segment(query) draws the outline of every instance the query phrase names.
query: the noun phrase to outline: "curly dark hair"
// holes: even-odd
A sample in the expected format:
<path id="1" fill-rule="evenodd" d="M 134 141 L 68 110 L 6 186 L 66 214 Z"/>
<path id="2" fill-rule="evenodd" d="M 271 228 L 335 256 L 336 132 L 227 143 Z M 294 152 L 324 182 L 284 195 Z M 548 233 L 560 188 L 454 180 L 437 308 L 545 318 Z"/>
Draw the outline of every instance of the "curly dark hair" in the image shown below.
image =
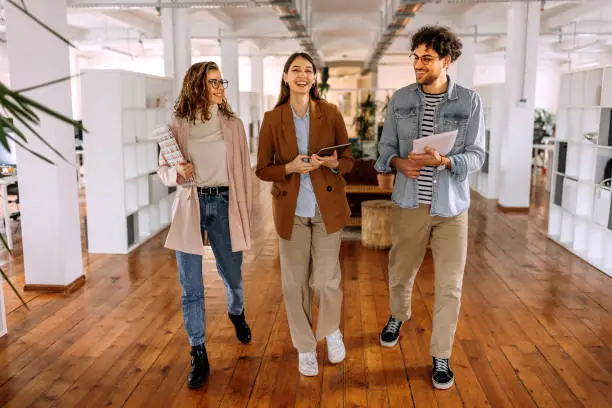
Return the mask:
<path id="1" fill-rule="evenodd" d="M 442 58 L 450 56 L 452 62 L 456 61 L 461 56 L 462 42 L 449 28 L 440 26 L 429 25 L 421 28 L 412 36 L 411 45 L 411 51 L 413 51 L 421 45 L 424 45 L 428 48 L 432 49 Z"/>
<path id="2" fill-rule="evenodd" d="M 208 72 L 213 71 L 218 71 L 219 68 L 215 62 L 199 62 L 194 64 L 190 67 L 185 75 L 179 97 L 177 99 L 174 106 L 173 112 L 176 117 L 187 120 L 188 122 L 193 123 L 198 119 L 204 122 L 211 119 L 209 108 L 210 103 L 207 92 L 207 80 Z M 225 97 L 222 103 L 218 105 L 220 113 L 229 119 L 235 116 Z"/>

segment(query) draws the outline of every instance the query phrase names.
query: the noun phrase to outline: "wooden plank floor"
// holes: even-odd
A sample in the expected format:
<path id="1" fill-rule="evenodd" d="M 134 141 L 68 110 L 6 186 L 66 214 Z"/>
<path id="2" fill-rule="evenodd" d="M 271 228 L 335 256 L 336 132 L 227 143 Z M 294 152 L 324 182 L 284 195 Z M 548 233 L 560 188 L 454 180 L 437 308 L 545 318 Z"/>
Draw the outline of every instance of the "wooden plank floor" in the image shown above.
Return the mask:
<path id="1" fill-rule="evenodd" d="M 162 234 L 127 256 L 85 255 L 87 284 L 69 297 L 27 293 L 30 311 L 25 310 L 4 284 L 10 333 L 0 340 L 0 407 L 102 407 L 106 406 L 187 407 L 429 407 L 482 406 L 505 407 L 612 407 L 612 280 L 545 238 L 547 195 L 539 192 L 529 215 L 498 213 L 495 204 L 475 196 L 470 213 L 469 250 L 460 317 L 452 360 L 457 385 L 449 391 L 434 391 L 431 385 L 429 347 L 434 289 L 432 259 L 428 256 L 416 281 L 412 320 L 403 327 L 400 347 L 385 349 L 379 346 L 378 335 L 388 316 L 387 279 L 387 252 L 364 249 L 357 240 L 344 240 L 341 255 L 344 291 L 343 330 L 347 347 L 347 361 L 335 367 L 327 364 L 324 344 L 319 345 L 320 376 L 308 379 L 298 374 L 296 352 L 292 347 L 282 301 L 277 240 L 271 220 L 268 186 L 255 181 L 258 201 L 254 234 L 254 248 L 246 254 L 244 269 L 247 318 L 253 329 L 253 343 L 244 347 L 236 339 L 226 313 L 225 294 L 211 255 L 207 258 L 205 274 L 208 352 L 213 371 L 207 386 L 194 392 L 185 386 L 189 358 L 186 335 L 182 325 L 179 287 L 173 253 L 162 248 Z M 23 287 L 22 255 L 18 249 L 13 258 L 2 254 L 3 267 L 18 286 Z"/>

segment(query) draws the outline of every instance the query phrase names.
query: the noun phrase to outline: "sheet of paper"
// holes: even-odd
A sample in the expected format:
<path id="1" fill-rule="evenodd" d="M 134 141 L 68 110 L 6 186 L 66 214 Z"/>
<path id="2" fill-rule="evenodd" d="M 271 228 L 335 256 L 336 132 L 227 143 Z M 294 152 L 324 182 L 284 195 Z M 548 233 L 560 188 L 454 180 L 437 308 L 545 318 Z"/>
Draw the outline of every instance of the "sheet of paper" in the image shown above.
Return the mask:
<path id="1" fill-rule="evenodd" d="M 447 155 L 450 151 L 454 145 L 458 132 L 458 130 L 453 130 L 455 131 L 446 132 L 424 137 L 414 140 L 413 145 L 413 149 L 415 153 L 420 154 L 425 153 L 425 147 L 429 146 L 434 149 L 439 153 L 443 155 Z"/>

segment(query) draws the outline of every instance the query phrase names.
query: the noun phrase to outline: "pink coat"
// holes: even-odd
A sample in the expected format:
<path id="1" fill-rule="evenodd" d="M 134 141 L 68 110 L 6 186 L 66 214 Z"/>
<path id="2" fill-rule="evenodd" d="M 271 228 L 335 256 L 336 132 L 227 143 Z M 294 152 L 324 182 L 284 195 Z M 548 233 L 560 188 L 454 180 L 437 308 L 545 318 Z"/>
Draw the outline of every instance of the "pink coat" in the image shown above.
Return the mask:
<path id="1" fill-rule="evenodd" d="M 231 244 L 233 252 L 248 250 L 251 246 L 250 225 L 252 210 L 252 177 L 249 151 L 244 128 L 242 121 L 237 118 L 228 119 L 220 113 L 221 130 L 226 144 L 227 152 L 229 191 L 229 223 Z M 203 239 L 200 226 L 200 209 L 198 196 L 195 186 L 185 186 L 177 185 L 177 171 L 175 167 L 170 167 L 160 154 L 159 165 L 157 172 L 163 183 L 168 186 L 177 186 L 177 191 L 173 206 L 171 224 L 165 244 L 167 248 L 188 253 L 204 255 Z M 184 120 L 175 118 L 170 126 L 172 132 L 184 157 L 188 157 L 188 141 L 190 129 L 189 123 Z"/>

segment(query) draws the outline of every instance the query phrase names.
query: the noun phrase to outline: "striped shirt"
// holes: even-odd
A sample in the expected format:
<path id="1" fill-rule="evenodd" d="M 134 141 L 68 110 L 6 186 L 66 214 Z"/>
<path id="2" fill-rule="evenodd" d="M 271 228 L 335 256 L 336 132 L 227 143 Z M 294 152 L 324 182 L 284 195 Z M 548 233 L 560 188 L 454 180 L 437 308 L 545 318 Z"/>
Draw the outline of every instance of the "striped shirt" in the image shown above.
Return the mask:
<path id="1" fill-rule="evenodd" d="M 439 104 L 444 97 L 444 93 L 440 94 L 425 94 L 426 101 L 426 105 L 421 126 L 421 137 L 429 136 L 434 134 L 434 123 L 436 110 Z M 418 179 L 418 203 L 431 204 L 432 199 L 433 183 L 434 167 L 426 166 L 421 169 Z"/>

